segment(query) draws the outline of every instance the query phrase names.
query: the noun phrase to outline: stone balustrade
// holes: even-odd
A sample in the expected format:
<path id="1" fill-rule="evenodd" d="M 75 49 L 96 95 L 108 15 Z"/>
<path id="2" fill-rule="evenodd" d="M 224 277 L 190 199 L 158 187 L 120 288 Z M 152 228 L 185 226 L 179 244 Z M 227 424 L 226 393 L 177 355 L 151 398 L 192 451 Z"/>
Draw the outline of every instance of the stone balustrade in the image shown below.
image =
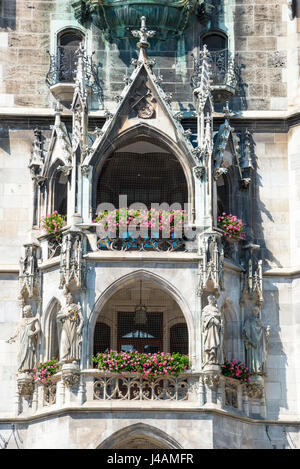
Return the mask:
<path id="1" fill-rule="evenodd" d="M 163 376 L 148 380 L 135 373 L 126 372 L 122 374 L 105 372 L 96 369 L 78 370 L 63 370 L 53 376 L 52 382 L 47 384 L 36 382 L 24 388 L 24 376 L 21 377 L 23 386 L 18 387 L 18 397 L 17 414 L 22 416 L 30 414 L 42 413 L 49 411 L 54 412 L 68 406 L 79 408 L 84 407 L 102 408 L 108 406 L 118 406 L 122 401 L 126 401 L 126 406 L 133 408 L 137 405 L 146 407 L 151 403 L 159 408 L 201 408 L 209 410 L 219 410 L 249 417 L 265 418 L 265 407 L 264 390 L 262 378 L 246 385 L 237 380 L 228 378 L 218 374 L 186 372 L 175 376 Z"/>

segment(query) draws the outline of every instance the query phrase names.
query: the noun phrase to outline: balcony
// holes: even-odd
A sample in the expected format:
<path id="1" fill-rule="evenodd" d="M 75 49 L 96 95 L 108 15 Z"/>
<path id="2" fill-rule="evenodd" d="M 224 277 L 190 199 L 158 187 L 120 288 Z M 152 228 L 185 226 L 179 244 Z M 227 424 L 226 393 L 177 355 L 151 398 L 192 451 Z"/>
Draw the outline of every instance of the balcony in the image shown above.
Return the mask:
<path id="1" fill-rule="evenodd" d="M 226 101 L 230 98 L 235 94 L 236 84 L 235 67 L 234 60 L 231 56 L 230 58 L 228 49 L 213 51 L 210 52 L 211 60 L 212 82 L 212 90 L 215 102 L 221 102 Z"/>
<path id="2" fill-rule="evenodd" d="M 51 92 L 56 99 L 65 102 L 72 102 L 75 86 L 75 81 L 77 70 L 78 56 L 80 54 L 84 62 L 85 76 L 88 90 L 101 94 L 101 86 L 98 78 L 97 67 L 93 64 L 91 56 L 85 55 L 85 50 L 79 47 L 67 48 L 60 45 L 57 49 L 57 54 L 50 54 L 48 50 L 50 58 L 50 66 L 46 78 L 46 82 L 49 87 Z"/>
<path id="3" fill-rule="evenodd" d="M 235 93 L 237 84 L 235 63 L 233 57 L 231 57 L 228 49 L 212 50 L 208 50 L 205 44 L 204 49 L 199 52 L 198 57 L 193 56 L 194 62 L 194 73 L 191 80 L 194 88 L 198 88 L 201 82 L 203 61 L 206 60 L 210 65 L 210 75 L 211 87 L 215 103 L 216 102 L 224 102 L 231 98 Z"/>
<path id="4" fill-rule="evenodd" d="M 237 380 L 214 374 L 186 372 L 176 376 L 158 377 L 153 382 L 142 378 L 135 373 L 123 373 L 121 377 L 118 373 L 107 373 L 94 369 L 87 369 L 72 375 L 61 371 L 53 376 L 53 381 L 49 384 L 34 383 L 31 388 L 18 386 L 18 414 L 22 417 L 33 415 L 49 413 L 54 414 L 59 411 L 72 408 L 73 411 L 120 408 L 145 410 L 150 409 L 154 411 L 161 409 L 178 411 L 188 409 L 218 410 L 235 415 L 256 416 L 265 417 L 265 405 L 263 381 L 255 382 L 245 385 Z"/>
<path id="5" fill-rule="evenodd" d="M 62 101 L 71 101 L 73 96 L 75 86 L 76 60 L 76 52 L 75 48 L 71 49 L 67 49 L 63 47 L 58 47 L 57 55 L 53 55 L 49 53 L 50 57 L 50 67 L 47 75 L 46 80 L 51 92 L 56 99 Z"/>

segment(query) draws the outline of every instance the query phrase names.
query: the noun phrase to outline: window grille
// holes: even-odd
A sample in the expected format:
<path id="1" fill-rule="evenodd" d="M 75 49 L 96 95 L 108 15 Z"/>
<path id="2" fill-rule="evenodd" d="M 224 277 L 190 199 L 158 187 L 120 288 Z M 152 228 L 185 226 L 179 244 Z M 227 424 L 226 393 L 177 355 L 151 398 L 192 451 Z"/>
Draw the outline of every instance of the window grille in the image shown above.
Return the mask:
<path id="1" fill-rule="evenodd" d="M 158 312 L 147 312 L 147 320 L 145 324 L 136 324 L 135 319 L 135 312 L 118 312 L 118 350 L 123 351 L 137 351 L 141 353 L 153 353 L 163 351 L 163 329 L 162 324 L 163 314 Z"/>
<path id="2" fill-rule="evenodd" d="M 148 208 L 151 208 L 151 203 L 161 203 L 165 202 L 169 204 L 179 203 L 181 208 L 184 209 L 184 205 L 188 200 L 188 191 L 185 176 L 182 168 L 176 157 L 170 154 L 164 153 L 147 153 L 143 154 L 131 153 L 122 153 L 116 152 L 105 163 L 98 181 L 97 190 L 97 206 L 101 203 L 111 203 L 117 208 L 119 208 L 119 195 L 127 194 L 127 198 L 128 206 L 133 203 L 138 202 L 144 203 Z"/>
<path id="3" fill-rule="evenodd" d="M 94 338 L 94 354 L 106 352 L 111 349 L 110 336 L 110 327 L 104 323 L 100 322 L 97 322 L 95 327 Z"/>
<path id="4" fill-rule="evenodd" d="M 67 31 L 60 35 L 58 42 L 59 71 L 59 81 L 64 82 L 74 82 L 74 72 L 76 69 L 76 64 L 77 60 L 76 55 L 76 51 L 83 39 L 83 36 L 79 32 L 73 31 Z"/>
<path id="5" fill-rule="evenodd" d="M 170 351 L 171 353 L 175 353 L 188 354 L 188 332 L 187 325 L 183 323 L 179 324 L 177 324 L 171 327 L 170 332 Z"/>

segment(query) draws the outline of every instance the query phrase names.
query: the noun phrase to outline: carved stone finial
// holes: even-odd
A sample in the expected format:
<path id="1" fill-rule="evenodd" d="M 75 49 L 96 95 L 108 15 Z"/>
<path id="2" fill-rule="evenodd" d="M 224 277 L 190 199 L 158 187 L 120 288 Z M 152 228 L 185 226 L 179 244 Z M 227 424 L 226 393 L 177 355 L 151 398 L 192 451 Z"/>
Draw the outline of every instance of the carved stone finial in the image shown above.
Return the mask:
<path id="1" fill-rule="evenodd" d="M 134 30 L 131 32 L 134 37 L 140 37 L 140 41 L 136 44 L 140 48 L 148 48 L 150 45 L 147 39 L 153 37 L 156 33 L 156 31 L 148 30 L 146 26 L 146 17 L 142 15 L 141 20 L 141 26 L 139 30 Z"/>

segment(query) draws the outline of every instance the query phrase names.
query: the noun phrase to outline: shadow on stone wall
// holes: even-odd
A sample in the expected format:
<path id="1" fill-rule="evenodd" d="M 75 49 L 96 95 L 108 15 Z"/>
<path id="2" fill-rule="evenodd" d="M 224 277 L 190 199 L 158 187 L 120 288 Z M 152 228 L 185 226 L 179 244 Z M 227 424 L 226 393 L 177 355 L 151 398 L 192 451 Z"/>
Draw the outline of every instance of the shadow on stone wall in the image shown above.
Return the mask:
<path id="1" fill-rule="evenodd" d="M 14 30 L 16 29 L 16 0 L 0 0 L 0 28 Z"/>
<path id="2" fill-rule="evenodd" d="M 264 302 L 262 310 L 262 321 L 265 326 L 270 325 L 271 332 L 267 364 L 266 369 L 267 374 L 265 379 L 266 387 L 266 396 L 267 418 L 277 420 L 280 413 L 280 408 L 288 408 L 287 397 L 286 370 L 288 364 L 286 355 L 281 338 L 280 315 L 280 308 L 285 307 L 279 300 L 280 286 L 280 282 L 283 282 L 282 289 L 286 289 L 288 280 L 277 277 L 264 277 Z M 259 174 L 259 158 L 256 152 L 255 135 L 250 135 L 250 146 L 253 166 L 252 185 L 252 200 L 253 242 L 261 246 L 257 254 L 257 258 L 263 260 L 263 273 L 273 267 L 279 268 L 283 266 L 271 250 L 267 247 L 265 230 L 263 221 L 263 217 L 267 217 L 269 226 L 273 224 L 273 229 L 276 230 L 275 220 L 263 201 L 260 196 L 260 189 L 263 185 L 261 176 Z M 272 427 L 267 436 L 271 446 L 279 448 L 288 447 L 288 443 L 281 427 L 276 430 Z"/>
<path id="3" fill-rule="evenodd" d="M 275 223 L 274 218 L 260 197 L 260 188 L 263 186 L 261 177 L 258 172 L 259 166 L 259 159 L 255 149 L 255 138 L 252 134 L 250 137 L 250 145 L 252 157 L 253 171 L 252 194 L 252 212 L 255 223 L 253 224 L 254 242 L 260 245 L 262 257 L 264 261 L 264 269 L 272 267 L 270 266 L 282 267 L 281 263 L 274 255 L 272 251 L 266 246 L 262 215 L 264 214 L 272 223 Z"/>
<path id="4" fill-rule="evenodd" d="M 0 130 L 0 151 L 2 154 L 2 151 L 9 155 L 11 155 L 11 147 L 10 142 L 9 129 L 7 126 L 3 126 Z"/>

